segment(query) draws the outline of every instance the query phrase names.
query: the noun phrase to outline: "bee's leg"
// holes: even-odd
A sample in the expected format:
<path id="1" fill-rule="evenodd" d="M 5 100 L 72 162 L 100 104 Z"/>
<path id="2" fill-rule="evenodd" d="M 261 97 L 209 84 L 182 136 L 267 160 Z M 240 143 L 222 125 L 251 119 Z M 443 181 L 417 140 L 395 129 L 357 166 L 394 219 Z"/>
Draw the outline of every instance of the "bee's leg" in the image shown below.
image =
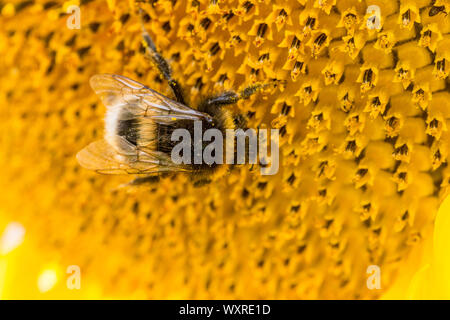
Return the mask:
<path id="1" fill-rule="evenodd" d="M 193 186 L 196 188 L 197 188 L 210 184 L 212 181 L 211 180 L 206 178 L 202 178 L 202 179 L 197 180 L 193 182 Z"/>
<path id="2" fill-rule="evenodd" d="M 166 79 L 174 94 L 177 101 L 185 105 L 185 102 L 181 86 L 179 84 L 176 80 L 172 78 L 172 71 L 170 66 L 166 59 L 158 52 L 154 43 L 146 29 L 145 29 L 143 21 L 141 20 L 142 27 L 142 31 L 143 43 L 146 53 L 146 54 L 155 65 L 158 69 L 161 75 Z M 142 16 L 142 10 L 140 10 L 141 18 Z"/>
<path id="3" fill-rule="evenodd" d="M 272 79 L 267 83 L 257 83 L 249 86 L 242 90 L 239 95 L 239 100 L 242 99 L 247 99 L 254 94 L 262 90 L 264 90 L 268 88 L 276 88 L 281 85 L 285 85 L 287 81 L 284 81 L 276 79 Z"/>
<path id="4" fill-rule="evenodd" d="M 270 87 L 276 88 L 283 82 L 275 79 L 270 81 L 269 83 L 260 83 L 254 84 L 244 89 L 239 93 L 234 92 L 232 91 L 228 91 L 216 96 L 210 98 L 203 102 L 199 107 L 199 111 L 206 111 L 212 106 L 217 107 L 215 106 L 220 106 L 233 104 L 242 99 L 247 99 L 254 94 L 260 91 Z"/>
<path id="5" fill-rule="evenodd" d="M 128 186 L 137 186 L 147 184 L 151 184 L 158 183 L 160 180 L 160 176 L 156 175 L 151 176 L 141 177 L 140 177 L 133 180 L 126 184 Z"/>

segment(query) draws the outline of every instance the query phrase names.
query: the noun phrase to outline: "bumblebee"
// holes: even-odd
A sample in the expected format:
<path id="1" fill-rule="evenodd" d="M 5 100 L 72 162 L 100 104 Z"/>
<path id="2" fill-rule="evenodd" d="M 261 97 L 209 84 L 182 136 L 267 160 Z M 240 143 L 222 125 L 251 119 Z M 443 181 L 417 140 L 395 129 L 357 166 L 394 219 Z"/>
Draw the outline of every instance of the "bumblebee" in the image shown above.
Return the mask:
<path id="1" fill-rule="evenodd" d="M 228 91 L 202 100 L 196 109 L 187 106 L 179 81 L 173 79 L 170 66 L 166 59 L 158 52 L 154 43 L 143 25 L 142 32 L 145 53 L 157 68 L 162 76 L 168 83 L 174 95 L 174 99 L 165 96 L 140 83 L 121 75 L 109 74 L 94 75 L 90 80 L 91 86 L 106 107 L 104 139 L 91 143 L 77 154 L 77 159 L 81 166 L 99 173 L 108 174 L 140 174 L 145 176 L 131 181 L 133 185 L 156 181 L 160 174 L 168 174 L 176 172 L 186 172 L 191 174 L 195 185 L 201 185 L 210 182 L 209 176 L 222 164 L 195 164 L 195 160 L 187 164 L 176 164 L 171 159 L 171 151 L 177 143 L 171 139 L 173 132 L 177 129 L 187 129 L 194 136 L 194 122 L 201 121 L 203 134 L 206 130 L 213 128 L 218 129 L 224 134 L 227 129 L 246 129 L 246 120 L 242 115 L 233 113 L 224 106 L 234 104 L 241 99 L 245 99 L 268 86 L 277 86 L 279 81 L 275 80 L 265 84 L 259 83 L 249 86 L 240 92 Z"/>

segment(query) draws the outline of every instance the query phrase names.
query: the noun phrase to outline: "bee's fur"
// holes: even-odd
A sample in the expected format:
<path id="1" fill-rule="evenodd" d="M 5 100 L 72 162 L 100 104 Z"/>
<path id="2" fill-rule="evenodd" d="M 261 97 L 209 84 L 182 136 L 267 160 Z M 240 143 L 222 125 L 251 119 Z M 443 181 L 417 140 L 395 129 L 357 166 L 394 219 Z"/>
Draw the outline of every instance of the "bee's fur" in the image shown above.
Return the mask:
<path id="1" fill-rule="evenodd" d="M 190 134 L 194 138 L 194 122 L 190 120 L 178 120 L 171 124 L 152 123 L 152 124 L 134 119 L 131 120 L 119 121 L 120 125 L 117 126 L 117 130 L 121 130 L 121 136 L 125 135 L 130 143 L 134 144 L 133 138 L 140 145 L 147 145 L 155 140 L 154 147 L 155 151 L 162 152 L 166 154 L 170 157 L 172 150 L 179 141 L 172 141 L 172 133 L 177 129 L 186 129 Z M 233 114 L 229 109 L 223 108 L 216 103 L 208 103 L 213 98 L 207 98 L 202 100 L 197 110 L 209 114 L 212 118 L 214 122 L 210 123 L 202 121 L 202 136 L 206 130 L 214 128 L 220 130 L 225 138 L 226 129 L 245 129 L 241 125 L 245 123 L 237 114 Z M 194 147 L 192 143 L 191 148 L 191 162 L 189 170 L 192 174 L 194 182 L 198 182 L 197 185 L 203 185 L 203 180 L 217 170 L 220 164 L 213 164 L 209 165 L 205 163 L 197 164 L 194 163 Z M 148 139 L 142 139 L 144 131 L 152 130 L 152 134 L 147 134 Z M 206 145 L 202 145 L 202 153 Z"/>

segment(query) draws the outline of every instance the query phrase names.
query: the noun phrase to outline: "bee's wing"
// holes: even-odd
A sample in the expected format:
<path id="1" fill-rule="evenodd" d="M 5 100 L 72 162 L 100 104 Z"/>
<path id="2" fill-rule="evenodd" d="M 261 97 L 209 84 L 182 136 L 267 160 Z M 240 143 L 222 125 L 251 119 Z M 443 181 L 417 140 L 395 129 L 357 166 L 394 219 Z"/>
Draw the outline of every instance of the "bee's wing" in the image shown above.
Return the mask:
<path id="1" fill-rule="evenodd" d="M 148 141 L 137 141 L 137 145 L 132 143 L 123 136 L 119 135 L 117 128 L 119 121 L 137 119 L 148 128 L 153 128 L 152 123 L 162 123 L 169 124 L 181 119 L 194 120 L 210 120 L 210 116 L 197 111 L 170 99 L 143 85 L 126 77 L 110 74 L 94 75 L 90 81 L 92 87 L 107 108 L 106 127 L 105 139 L 91 143 L 77 154 L 77 159 L 82 166 L 88 169 L 107 174 L 148 174 L 171 171 L 188 171 L 189 167 L 179 164 L 175 164 L 166 153 L 160 152 L 144 143 L 153 141 L 150 133 Z"/>
<path id="2" fill-rule="evenodd" d="M 107 108 L 105 140 L 96 141 L 87 146 L 77 154 L 77 159 L 82 166 L 88 169 L 107 174 L 148 174 L 171 171 L 188 171 L 189 167 L 173 163 L 168 155 L 158 151 L 140 141 L 136 145 L 131 143 L 123 136 L 117 134 L 117 125 L 119 121 L 137 119 L 142 123 L 146 123 L 148 128 L 153 128 L 151 123 L 169 124 L 181 119 L 194 120 L 210 120 L 210 116 L 195 110 L 170 99 L 159 93 L 135 81 L 123 76 L 110 74 L 94 75 L 90 80 L 91 86 Z"/>
<path id="3" fill-rule="evenodd" d="M 134 117 L 139 116 L 150 118 L 155 122 L 164 123 L 170 123 L 180 119 L 195 120 L 206 120 L 210 121 L 210 116 L 204 113 L 195 110 L 171 99 L 151 89 L 140 83 L 123 76 L 111 74 L 99 74 L 91 77 L 90 82 L 91 86 L 107 108 L 122 108 L 128 110 L 130 115 Z"/>
<path id="4" fill-rule="evenodd" d="M 123 137 L 117 136 L 118 147 L 114 147 L 105 140 L 98 140 L 88 145 L 77 154 L 77 159 L 81 166 L 87 169 L 97 171 L 95 172 L 106 174 L 150 174 L 171 171 L 185 171 L 187 169 L 173 163 L 162 153 L 155 151 L 150 153 L 138 150 L 137 147 L 131 144 Z"/>

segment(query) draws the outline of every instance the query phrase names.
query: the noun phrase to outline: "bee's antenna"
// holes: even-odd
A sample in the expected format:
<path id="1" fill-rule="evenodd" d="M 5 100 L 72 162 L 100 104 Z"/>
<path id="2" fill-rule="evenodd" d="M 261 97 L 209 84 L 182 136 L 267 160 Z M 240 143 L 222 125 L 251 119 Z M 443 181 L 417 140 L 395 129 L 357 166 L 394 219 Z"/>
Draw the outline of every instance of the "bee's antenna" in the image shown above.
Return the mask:
<path id="1" fill-rule="evenodd" d="M 172 78 L 172 71 L 168 62 L 157 50 L 156 46 L 145 27 L 144 20 L 144 11 L 139 6 L 139 12 L 141 21 L 142 35 L 143 40 L 142 43 L 145 49 L 146 57 L 149 58 L 158 69 L 160 73 L 162 78 L 166 79 L 174 94 L 177 101 L 185 105 L 185 103 L 182 90 L 179 84 L 176 80 Z"/>
<path id="2" fill-rule="evenodd" d="M 141 7 L 140 9 L 139 7 L 140 23 L 141 23 L 142 35 L 146 45 L 156 52 L 157 50 L 155 45 L 148 32 L 145 27 L 144 18 L 144 12 Z"/>

